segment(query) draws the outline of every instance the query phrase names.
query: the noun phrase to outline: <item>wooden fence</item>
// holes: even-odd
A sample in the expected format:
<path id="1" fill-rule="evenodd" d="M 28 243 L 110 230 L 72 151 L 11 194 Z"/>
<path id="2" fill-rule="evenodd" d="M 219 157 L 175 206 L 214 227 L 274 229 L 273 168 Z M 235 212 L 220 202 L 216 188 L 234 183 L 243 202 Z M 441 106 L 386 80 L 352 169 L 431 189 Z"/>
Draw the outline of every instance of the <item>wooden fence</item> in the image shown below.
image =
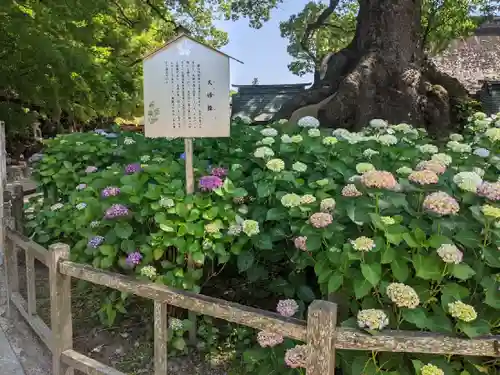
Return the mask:
<path id="1" fill-rule="evenodd" d="M 370 335 L 356 329 L 336 327 L 337 309 L 335 303 L 319 300 L 314 301 L 309 307 L 306 321 L 283 317 L 278 314 L 154 283 L 139 281 L 133 278 L 69 261 L 69 246 L 64 244 L 53 244 L 46 249 L 28 239 L 13 228 L 6 228 L 6 245 L 5 249 L 8 295 L 9 299 L 51 351 L 53 356 L 53 375 L 74 375 L 74 368 L 91 375 L 126 375 L 121 372 L 73 350 L 71 300 L 71 277 L 146 298 L 154 301 L 154 375 L 167 375 L 167 306 L 170 305 L 257 329 L 278 332 L 284 336 L 308 343 L 309 351 L 307 366 L 307 375 L 335 375 L 335 349 L 439 354 L 451 355 L 500 357 L 499 345 L 500 337 L 496 336 L 474 339 L 466 339 L 432 333 L 401 331 L 383 331 L 377 335 Z M 49 268 L 51 317 L 50 328 L 37 316 L 35 288 L 35 258 Z M 26 266 L 27 301 L 19 293 L 18 254 L 21 250 L 25 252 Z M 23 211 L 13 207 L 13 213 Z M 14 221 L 20 223 L 21 218 Z"/>

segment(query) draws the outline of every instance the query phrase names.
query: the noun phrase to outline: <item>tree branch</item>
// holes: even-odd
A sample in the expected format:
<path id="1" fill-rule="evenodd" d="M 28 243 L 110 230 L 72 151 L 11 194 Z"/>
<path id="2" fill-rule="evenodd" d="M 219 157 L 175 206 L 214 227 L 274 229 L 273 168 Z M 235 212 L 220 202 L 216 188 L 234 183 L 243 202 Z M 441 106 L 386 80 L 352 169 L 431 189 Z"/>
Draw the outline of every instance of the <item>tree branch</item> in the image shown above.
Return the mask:
<path id="1" fill-rule="evenodd" d="M 430 34 L 433 29 L 434 23 L 438 10 L 438 6 L 436 0 L 432 1 L 432 7 L 427 20 L 427 24 L 422 36 L 422 47 L 421 45 L 422 50 L 425 50 L 426 45 L 428 38 Z"/>
<path id="2" fill-rule="evenodd" d="M 137 22 L 136 21 L 132 21 L 125 13 L 124 9 L 121 6 L 117 1 L 112 1 L 113 3 L 116 7 L 121 16 L 121 18 L 129 27 L 133 28 Z"/>
<path id="3" fill-rule="evenodd" d="M 174 27 L 175 27 L 179 26 L 172 20 L 167 19 L 162 11 L 155 5 L 150 1 L 152 0 L 145 0 L 145 4 L 149 6 L 164 22 L 174 25 Z"/>
<path id="4" fill-rule="evenodd" d="M 303 49 L 307 54 L 313 61 L 317 62 L 317 58 L 310 50 L 307 44 L 307 42 L 315 31 L 326 24 L 327 19 L 333 14 L 340 1 L 341 0 L 330 0 L 328 6 L 322 12 L 318 17 L 315 22 L 308 24 L 305 31 L 303 36 L 300 42 L 300 44 Z"/>

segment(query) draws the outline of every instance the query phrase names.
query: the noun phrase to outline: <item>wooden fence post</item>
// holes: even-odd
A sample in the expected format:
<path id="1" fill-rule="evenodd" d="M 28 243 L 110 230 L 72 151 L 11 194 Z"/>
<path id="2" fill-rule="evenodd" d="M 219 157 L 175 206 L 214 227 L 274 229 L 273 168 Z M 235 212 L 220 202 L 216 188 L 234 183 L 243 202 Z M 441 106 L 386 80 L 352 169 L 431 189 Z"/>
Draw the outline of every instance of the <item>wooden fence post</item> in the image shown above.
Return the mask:
<path id="1" fill-rule="evenodd" d="M 334 375 L 335 371 L 335 333 L 337 321 L 337 305 L 331 302 L 320 300 L 316 300 L 311 303 L 308 310 L 307 325 L 307 342 L 309 349 L 309 354 L 307 362 L 307 375 Z"/>
<path id="2" fill-rule="evenodd" d="M 10 239 L 4 238 L 5 266 L 4 264 L 7 290 L 7 313 L 9 318 L 13 318 L 13 309 L 12 305 L 11 300 L 13 293 L 19 293 L 19 283 L 18 266 L 18 262 L 17 249 L 15 245 Z"/>
<path id="3" fill-rule="evenodd" d="M 19 233 L 23 233 L 24 229 L 23 227 L 24 225 L 23 221 L 24 211 L 24 192 L 22 184 L 15 182 L 12 188 L 13 194 L 11 206 L 11 215 L 14 220 L 15 230 L 19 232 Z"/>
<path id="4" fill-rule="evenodd" d="M 154 371 L 154 375 L 167 375 L 167 335 L 168 331 L 167 312 L 167 303 L 156 301 L 154 301 Z"/>
<path id="5" fill-rule="evenodd" d="M 69 246 L 61 243 L 57 243 L 49 246 L 50 259 L 49 266 L 50 299 L 51 311 L 51 320 L 52 342 L 51 348 L 52 353 L 53 371 L 52 375 L 74 375 L 74 370 L 69 368 L 61 362 L 61 354 L 66 350 L 72 349 L 73 345 L 72 336 L 73 336 L 72 327 L 71 298 L 71 277 L 59 273 L 58 264 L 60 260 L 69 259 Z"/>

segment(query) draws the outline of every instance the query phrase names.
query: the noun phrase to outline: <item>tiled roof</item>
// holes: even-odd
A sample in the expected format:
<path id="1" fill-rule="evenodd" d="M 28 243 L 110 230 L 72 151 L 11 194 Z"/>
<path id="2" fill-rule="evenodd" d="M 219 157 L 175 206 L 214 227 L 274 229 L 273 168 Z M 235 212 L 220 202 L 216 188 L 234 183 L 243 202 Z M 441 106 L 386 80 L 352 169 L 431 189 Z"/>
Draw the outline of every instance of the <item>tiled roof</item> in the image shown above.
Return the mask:
<path id="1" fill-rule="evenodd" d="M 471 94 L 475 93 L 482 87 L 482 81 L 496 80 L 500 80 L 500 20 L 495 19 L 493 21 L 480 26 L 473 36 L 453 41 L 447 50 L 433 59 L 438 68 L 459 80 Z"/>
<path id="2" fill-rule="evenodd" d="M 247 116 L 257 123 L 267 122 L 271 120 L 274 115 L 281 107 L 285 102 L 292 98 L 297 94 L 304 91 L 309 84 L 287 84 L 285 85 L 233 85 L 238 88 L 238 93 L 232 96 L 232 116 Z"/>

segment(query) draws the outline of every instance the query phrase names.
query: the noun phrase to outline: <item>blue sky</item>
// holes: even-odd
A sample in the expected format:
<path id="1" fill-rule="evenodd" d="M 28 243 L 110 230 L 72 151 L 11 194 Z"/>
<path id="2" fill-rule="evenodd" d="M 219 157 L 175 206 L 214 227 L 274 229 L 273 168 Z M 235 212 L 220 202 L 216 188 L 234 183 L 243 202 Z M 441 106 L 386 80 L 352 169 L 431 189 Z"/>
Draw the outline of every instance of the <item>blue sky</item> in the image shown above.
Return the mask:
<path id="1" fill-rule="evenodd" d="M 251 84 L 254 77 L 259 78 L 259 84 L 275 84 L 312 82 L 312 75 L 300 77 L 290 73 L 286 65 L 292 60 L 286 51 L 287 40 L 280 37 L 279 23 L 286 20 L 293 14 L 300 12 L 309 0 L 286 0 L 277 8 L 272 11 L 271 19 L 260 29 L 254 29 L 250 28 L 246 19 L 242 19 L 236 22 L 226 21 L 216 21 L 215 25 L 229 34 L 229 44 L 220 49 L 221 51 L 244 62 L 244 65 L 231 61 L 231 84 Z"/>

